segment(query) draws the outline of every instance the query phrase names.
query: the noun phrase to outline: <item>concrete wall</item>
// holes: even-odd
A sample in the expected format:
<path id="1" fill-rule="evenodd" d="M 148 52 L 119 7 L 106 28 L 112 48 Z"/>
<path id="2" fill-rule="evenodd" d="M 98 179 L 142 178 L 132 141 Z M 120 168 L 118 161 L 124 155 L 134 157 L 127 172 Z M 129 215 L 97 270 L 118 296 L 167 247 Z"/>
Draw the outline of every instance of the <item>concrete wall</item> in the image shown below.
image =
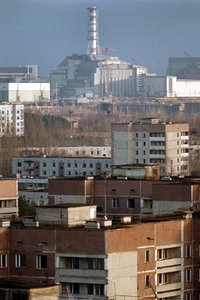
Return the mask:
<path id="1" fill-rule="evenodd" d="M 144 76 L 144 95 L 148 97 L 165 97 L 166 95 L 166 77 L 162 76 L 163 77 L 153 76 Z"/>

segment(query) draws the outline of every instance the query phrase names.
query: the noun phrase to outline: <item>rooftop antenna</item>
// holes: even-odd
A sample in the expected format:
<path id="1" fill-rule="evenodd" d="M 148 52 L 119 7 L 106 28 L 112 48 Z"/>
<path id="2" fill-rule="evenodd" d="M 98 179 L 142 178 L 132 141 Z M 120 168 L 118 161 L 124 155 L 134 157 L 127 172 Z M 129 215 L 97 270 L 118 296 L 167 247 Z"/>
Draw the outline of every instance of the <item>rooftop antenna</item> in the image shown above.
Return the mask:
<path id="1" fill-rule="evenodd" d="M 95 7 L 92 7 L 88 8 L 89 13 L 88 30 L 88 47 L 87 54 L 90 55 L 94 55 L 101 54 L 101 50 L 99 42 L 98 33 L 98 25 L 97 18 L 98 20 L 97 12 L 97 8 Z"/>

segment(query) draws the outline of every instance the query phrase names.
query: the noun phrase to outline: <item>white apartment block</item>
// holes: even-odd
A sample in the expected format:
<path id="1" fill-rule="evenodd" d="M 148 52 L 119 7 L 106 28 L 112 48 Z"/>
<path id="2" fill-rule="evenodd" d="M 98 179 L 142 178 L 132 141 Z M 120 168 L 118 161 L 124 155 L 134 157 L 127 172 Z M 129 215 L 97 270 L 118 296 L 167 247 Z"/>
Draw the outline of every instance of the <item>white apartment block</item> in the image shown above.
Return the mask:
<path id="1" fill-rule="evenodd" d="M 22 176 L 41 177 L 47 178 L 48 177 L 63 177 L 86 176 L 90 176 L 101 175 L 105 173 L 111 173 L 111 157 L 47 157 L 43 157 L 14 157 L 12 160 L 12 172 L 14 176 L 18 175 Z"/>
<path id="2" fill-rule="evenodd" d="M 24 105 L 22 104 L 17 104 L 3 103 L 1 104 L 0 105 L 0 137 L 5 136 L 10 136 L 14 135 L 15 136 L 19 136 L 19 137 L 24 135 Z"/>
<path id="3" fill-rule="evenodd" d="M 162 123 L 157 119 L 148 118 L 142 119 L 138 123 L 117 124 L 112 124 L 112 165 L 139 164 L 158 164 L 161 168 L 161 176 L 182 176 L 189 175 L 189 124 L 187 123 L 180 124 L 166 123 Z"/>

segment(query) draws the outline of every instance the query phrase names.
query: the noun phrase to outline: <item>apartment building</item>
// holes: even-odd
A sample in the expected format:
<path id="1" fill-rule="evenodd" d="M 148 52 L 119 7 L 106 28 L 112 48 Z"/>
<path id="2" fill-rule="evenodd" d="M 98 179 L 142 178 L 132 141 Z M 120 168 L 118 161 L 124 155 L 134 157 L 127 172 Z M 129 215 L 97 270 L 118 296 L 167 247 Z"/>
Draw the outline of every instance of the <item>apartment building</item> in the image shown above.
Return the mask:
<path id="1" fill-rule="evenodd" d="M 85 220 L 85 225 L 68 227 L 66 223 L 61 226 L 44 226 L 28 228 L 15 223 L 9 228 L 0 228 L 0 233 L 3 241 L 0 245 L 0 278 L 8 276 L 13 282 L 16 278 L 37 283 L 42 282 L 49 284 L 61 284 L 60 299 L 84 299 L 109 300 L 114 299 L 118 300 L 145 299 L 198 299 L 200 287 L 199 278 L 199 265 L 200 261 L 199 250 L 200 241 L 199 236 L 199 212 L 187 212 L 157 220 L 147 219 L 138 223 L 130 224 L 106 225 L 102 222 L 97 220 Z"/>
<path id="2" fill-rule="evenodd" d="M 160 166 L 161 176 L 184 176 L 189 174 L 189 123 L 162 123 L 159 119 L 153 118 L 145 118 L 136 123 L 130 122 L 127 124 L 112 124 L 112 165 L 135 164 L 139 163 L 146 164 L 159 164 Z"/>
<path id="3" fill-rule="evenodd" d="M 17 103 L 19 104 L 2 103 L 1 105 L 0 103 L 0 137 L 5 136 L 19 136 L 19 137 L 24 135 L 24 106 L 25 105 Z"/>
<path id="4" fill-rule="evenodd" d="M 199 197 L 200 191 L 200 186 L 198 181 L 185 181 L 181 182 L 171 181 L 124 179 L 111 177 L 98 179 L 88 178 L 54 179 L 49 179 L 48 195 L 49 199 L 49 204 L 53 205 L 62 203 L 74 205 L 81 204 L 93 204 L 97 206 L 97 216 L 106 216 L 115 219 L 119 219 L 127 216 L 132 217 L 148 215 L 156 215 L 191 209 L 199 209 L 200 201 Z"/>
<path id="5" fill-rule="evenodd" d="M 12 172 L 15 176 L 18 174 L 22 176 L 41 177 L 62 177 L 87 176 L 100 175 L 104 173 L 111 173 L 111 158 L 109 157 L 63 157 L 48 157 L 44 156 L 42 157 L 14 157 L 12 160 Z"/>

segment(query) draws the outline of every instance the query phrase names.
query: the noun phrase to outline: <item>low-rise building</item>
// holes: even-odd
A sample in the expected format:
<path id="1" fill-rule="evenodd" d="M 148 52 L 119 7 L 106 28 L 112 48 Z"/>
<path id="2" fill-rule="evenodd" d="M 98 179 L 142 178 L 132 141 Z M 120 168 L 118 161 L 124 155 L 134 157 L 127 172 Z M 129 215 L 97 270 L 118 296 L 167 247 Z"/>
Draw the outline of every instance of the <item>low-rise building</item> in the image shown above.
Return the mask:
<path id="1" fill-rule="evenodd" d="M 111 158 L 109 157 L 63 157 L 50 157 L 45 156 L 41 157 L 14 157 L 12 160 L 12 171 L 13 175 L 27 176 L 48 178 L 49 177 L 62 177 L 87 176 L 91 176 L 100 175 L 104 173 L 111 173 Z"/>
<path id="2" fill-rule="evenodd" d="M 49 200 L 49 204 L 53 205 L 62 203 L 71 204 L 92 204 L 97 205 L 97 216 L 106 216 L 115 219 L 119 219 L 125 216 L 131 217 L 141 215 L 156 215 L 160 214 L 173 213 L 177 211 L 192 209 L 199 209 L 200 201 L 200 183 L 197 181 L 173 181 L 168 178 L 165 180 L 143 180 L 124 177 L 117 178 L 113 177 L 108 178 L 104 177 L 100 179 L 88 178 L 54 179 L 49 179 L 49 188 L 48 192 Z"/>

